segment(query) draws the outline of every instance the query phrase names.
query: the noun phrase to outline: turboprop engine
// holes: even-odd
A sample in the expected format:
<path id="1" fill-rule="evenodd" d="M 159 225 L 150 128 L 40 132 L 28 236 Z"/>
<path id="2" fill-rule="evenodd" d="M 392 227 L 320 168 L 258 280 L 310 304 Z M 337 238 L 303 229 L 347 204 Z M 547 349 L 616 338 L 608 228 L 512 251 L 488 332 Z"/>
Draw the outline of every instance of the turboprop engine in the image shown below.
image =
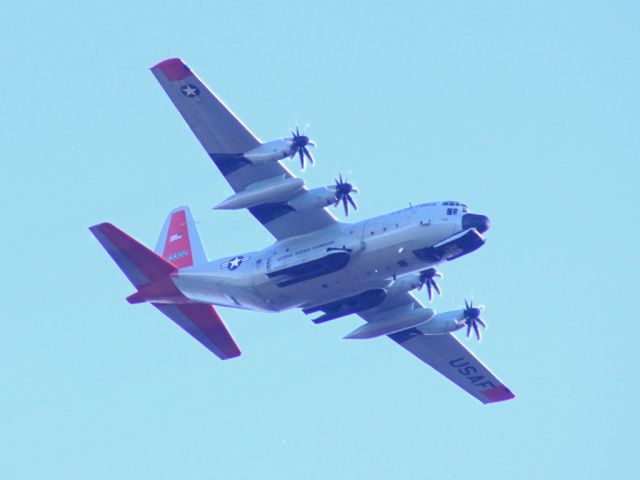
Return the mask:
<path id="1" fill-rule="evenodd" d="M 289 205 L 297 211 L 310 209 L 323 208 L 328 206 L 334 203 L 336 198 L 336 192 L 330 187 L 319 187 L 307 191 L 304 193 L 288 201 L 287 204 Z"/>
<path id="2" fill-rule="evenodd" d="M 346 339 L 367 339 L 387 335 L 415 328 L 423 335 L 441 335 L 450 333 L 467 327 L 467 338 L 472 330 L 476 333 L 478 340 L 480 340 L 478 325 L 486 327 L 485 322 L 479 317 L 482 307 L 476 308 L 465 301 L 465 309 L 445 312 L 437 314 L 430 308 L 416 307 L 385 311 L 379 315 L 379 320 L 375 317 L 368 319 L 368 323 L 362 325 L 344 337 Z"/>
<path id="3" fill-rule="evenodd" d="M 285 158 L 291 156 L 292 144 L 289 139 L 280 139 L 261 144 L 260 146 L 246 152 L 242 155 L 253 164 L 261 164 L 273 162 L 284 159 Z"/>
<path id="4" fill-rule="evenodd" d="M 456 310 L 440 313 L 435 315 L 427 322 L 421 325 L 419 329 L 423 334 L 432 335 L 444 334 L 456 331 L 464 327 L 465 325 L 465 319 L 464 310 Z"/>
<path id="5" fill-rule="evenodd" d="M 465 301 L 465 309 L 461 310 L 451 311 L 435 315 L 430 321 L 420 326 L 419 329 L 423 334 L 442 334 L 452 332 L 467 326 L 466 336 L 469 337 L 473 330 L 478 341 L 481 341 L 481 336 L 479 326 L 486 328 L 487 326 L 484 320 L 480 317 L 481 313 L 484 308 L 483 306 L 474 307 L 472 302 Z"/>
<path id="6" fill-rule="evenodd" d="M 254 164 L 261 164 L 278 161 L 288 157 L 293 157 L 298 153 L 303 171 L 305 167 L 305 159 L 308 159 L 310 163 L 314 164 L 314 159 L 309 150 L 309 147 L 315 147 L 315 143 L 296 128 L 295 132 L 291 131 L 293 137 L 276 140 L 261 144 L 260 146 L 248 151 L 243 154 L 244 158 Z"/>
<path id="7" fill-rule="evenodd" d="M 335 179 L 335 184 L 317 188 L 308 191 L 291 200 L 287 203 L 296 210 L 301 210 L 317 208 L 323 208 L 332 205 L 337 208 L 342 202 L 345 214 L 347 217 L 349 213 L 349 204 L 353 209 L 357 209 L 357 205 L 355 201 L 352 197 L 352 193 L 358 193 L 357 189 L 339 174 L 339 179 Z"/>

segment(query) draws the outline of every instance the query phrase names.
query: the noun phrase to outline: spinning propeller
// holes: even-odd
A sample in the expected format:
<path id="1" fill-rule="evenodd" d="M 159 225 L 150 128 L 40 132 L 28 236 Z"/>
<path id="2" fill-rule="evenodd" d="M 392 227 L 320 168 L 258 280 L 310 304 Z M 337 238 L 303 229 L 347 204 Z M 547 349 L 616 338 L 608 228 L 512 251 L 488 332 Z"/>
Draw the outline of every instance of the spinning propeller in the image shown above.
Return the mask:
<path id="1" fill-rule="evenodd" d="M 335 199 L 334 206 L 336 207 L 342 202 L 344 207 L 345 215 L 348 216 L 349 212 L 349 203 L 353 208 L 355 210 L 357 210 L 357 205 L 353 198 L 352 199 L 351 193 L 358 193 L 358 191 L 352 184 L 348 183 L 347 179 L 343 179 L 341 174 L 339 174 L 339 180 L 335 179 L 336 184 L 333 188 L 335 191 Z"/>
<path id="2" fill-rule="evenodd" d="M 291 132 L 292 136 L 291 140 L 291 153 L 288 157 L 293 158 L 297 153 L 299 156 L 302 170 L 306 169 L 305 168 L 305 157 L 309 160 L 311 164 L 314 164 L 314 159 L 307 147 L 315 147 L 315 142 L 309 139 L 309 137 L 305 135 L 300 133 L 300 132 L 297 126 L 295 132 Z"/>
<path id="3" fill-rule="evenodd" d="M 465 298 L 465 306 L 463 322 L 467 327 L 466 336 L 469 338 L 472 328 L 479 342 L 481 340 L 481 336 L 480 331 L 477 325 L 481 325 L 483 328 L 487 328 L 486 323 L 480 318 L 481 310 L 485 307 L 481 306 L 477 307 L 473 307 L 473 301 L 468 302 Z"/>
<path id="4" fill-rule="evenodd" d="M 434 289 L 441 296 L 441 291 L 435 280 L 435 277 L 443 278 L 443 275 L 434 268 L 429 268 L 420 272 L 418 290 L 421 290 L 425 285 L 427 288 L 428 295 L 430 302 L 432 299 Z"/>

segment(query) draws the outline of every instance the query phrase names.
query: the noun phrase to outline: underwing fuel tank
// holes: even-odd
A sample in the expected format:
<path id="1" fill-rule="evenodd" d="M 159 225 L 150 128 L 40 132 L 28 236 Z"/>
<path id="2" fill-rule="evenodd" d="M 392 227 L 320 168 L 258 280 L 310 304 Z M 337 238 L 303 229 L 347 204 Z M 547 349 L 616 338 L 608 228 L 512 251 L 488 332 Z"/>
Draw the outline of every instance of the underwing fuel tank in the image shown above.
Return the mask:
<path id="1" fill-rule="evenodd" d="M 275 202 L 283 198 L 287 198 L 299 191 L 303 191 L 304 181 L 298 178 L 286 178 L 274 181 L 260 182 L 248 188 L 229 197 L 214 207 L 214 209 L 223 210 L 234 210 L 248 208 L 264 203 Z"/>
<path id="2" fill-rule="evenodd" d="M 431 309 L 427 308 L 421 308 L 395 314 L 392 311 L 383 313 L 384 320 L 377 321 L 373 320 L 366 324 L 359 327 L 343 338 L 348 339 L 368 339 L 399 332 L 413 328 L 417 328 L 421 334 L 430 335 L 441 335 L 450 333 L 459 330 L 465 326 L 465 319 L 463 310 L 450 311 L 437 314 Z"/>

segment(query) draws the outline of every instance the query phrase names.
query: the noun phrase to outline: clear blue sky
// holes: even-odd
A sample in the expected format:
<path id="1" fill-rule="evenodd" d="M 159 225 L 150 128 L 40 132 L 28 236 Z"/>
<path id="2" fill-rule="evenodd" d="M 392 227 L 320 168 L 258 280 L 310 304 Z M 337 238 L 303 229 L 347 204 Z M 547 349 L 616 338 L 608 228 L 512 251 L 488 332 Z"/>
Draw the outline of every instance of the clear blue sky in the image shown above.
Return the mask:
<path id="1" fill-rule="evenodd" d="M 640 84 L 640 8 L 638 2 L 391 2 L 386 8 L 355 2 L 127 2 L 118 8 L 104 2 L 5 2 L 0 11 L 0 143 L 2 147 L 2 313 L 0 340 L 0 477 L 4 479 L 223 478 L 227 479 L 554 478 L 636 478 L 638 467 L 638 239 Z M 130 306 L 123 300 L 133 289 L 87 230 L 90 224 L 109 220 L 152 246 L 167 212 L 181 203 L 192 207 L 211 258 L 264 247 L 272 240 L 247 213 L 213 212 L 210 208 L 231 192 L 148 70 L 152 64 L 179 55 L 265 140 L 284 136 L 292 126 L 309 124 L 319 165 L 303 175 L 310 185 L 327 184 L 341 170 L 361 189 L 356 220 L 430 200 L 460 199 L 493 220 L 485 248 L 445 267 L 444 296 L 433 304 L 440 311 L 459 307 L 465 295 L 485 304 L 490 329 L 482 343 L 469 345 L 519 396 L 512 402 L 483 406 L 388 340 L 349 342 L 340 338 L 360 323 L 355 316 L 316 327 L 300 311 L 273 315 L 221 310 L 244 355 L 222 363 L 149 305 Z"/>

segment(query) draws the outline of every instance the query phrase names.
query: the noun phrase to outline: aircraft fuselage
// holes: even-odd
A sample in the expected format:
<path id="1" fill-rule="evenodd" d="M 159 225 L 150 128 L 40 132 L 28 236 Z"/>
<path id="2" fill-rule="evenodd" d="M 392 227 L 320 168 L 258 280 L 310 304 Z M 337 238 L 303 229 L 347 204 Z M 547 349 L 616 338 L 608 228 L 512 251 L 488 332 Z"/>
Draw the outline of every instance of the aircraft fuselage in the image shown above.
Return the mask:
<path id="1" fill-rule="evenodd" d="M 467 207 L 459 202 L 435 202 L 415 206 L 355 223 L 339 223 L 309 235 L 279 241 L 260 251 L 244 253 L 211 261 L 207 264 L 182 270 L 172 276 L 174 283 L 185 296 L 192 301 L 230 307 L 262 311 L 280 311 L 292 308 L 306 308 L 373 289 L 388 289 L 402 276 L 454 259 L 478 248 L 485 242 L 481 235 L 489 226 L 487 217 L 467 213 Z M 455 240 L 469 230 L 474 230 L 468 240 Z"/>

